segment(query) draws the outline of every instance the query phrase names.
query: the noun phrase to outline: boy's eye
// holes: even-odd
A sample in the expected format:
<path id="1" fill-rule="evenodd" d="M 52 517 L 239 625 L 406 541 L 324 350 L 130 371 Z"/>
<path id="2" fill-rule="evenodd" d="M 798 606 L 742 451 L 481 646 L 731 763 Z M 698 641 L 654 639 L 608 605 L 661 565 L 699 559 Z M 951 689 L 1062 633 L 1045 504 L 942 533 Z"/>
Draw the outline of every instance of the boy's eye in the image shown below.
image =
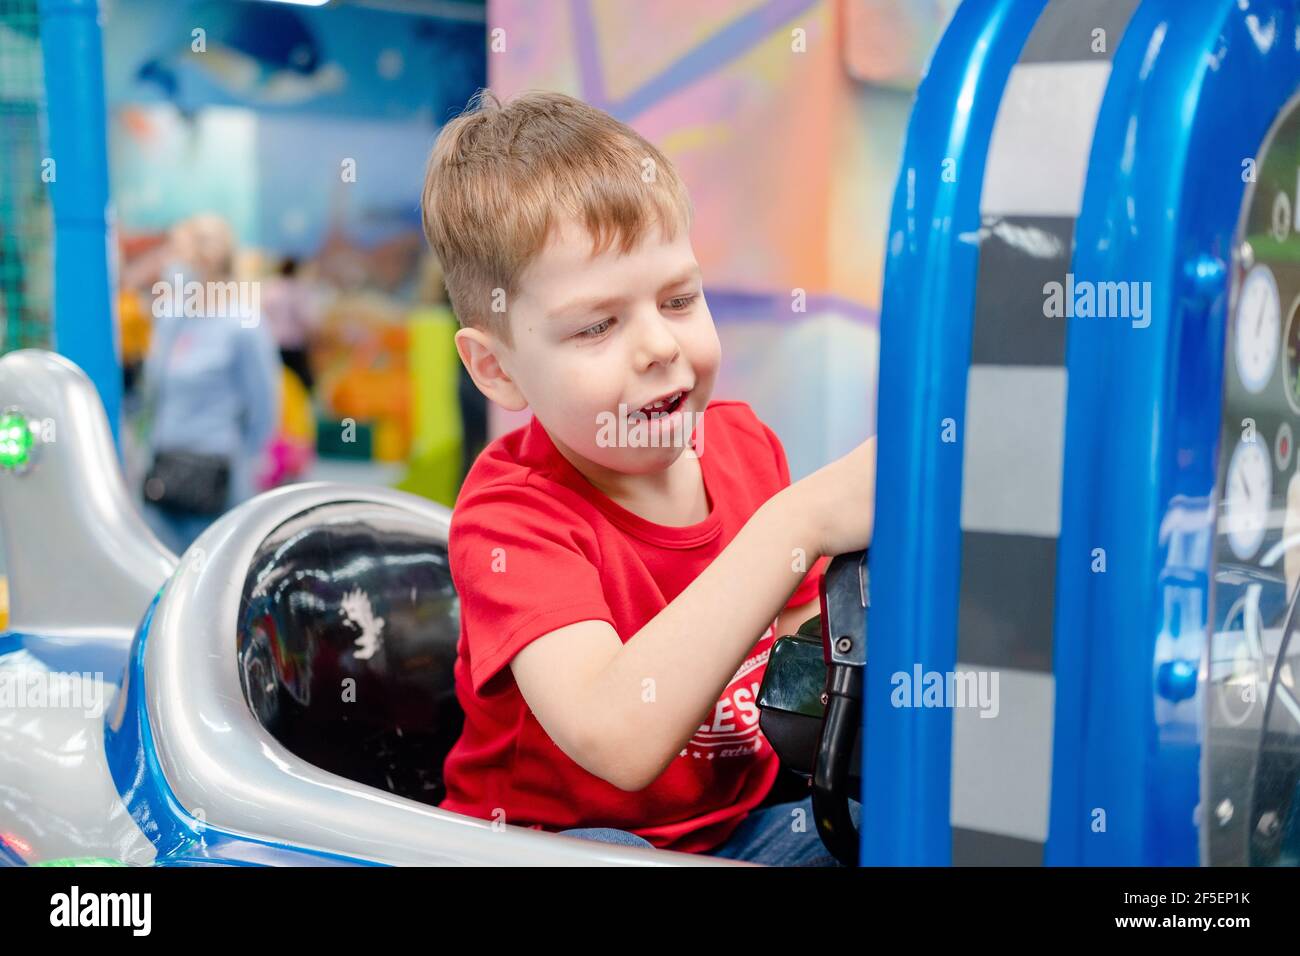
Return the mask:
<path id="1" fill-rule="evenodd" d="M 682 311 L 688 308 L 694 303 L 696 296 L 692 294 L 674 298 L 667 303 L 669 308 L 676 311 Z"/>
<path id="2" fill-rule="evenodd" d="M 599 338 L 613 323 L 612 317 L 577 333 L 577 337 L 584 338 Z"/>

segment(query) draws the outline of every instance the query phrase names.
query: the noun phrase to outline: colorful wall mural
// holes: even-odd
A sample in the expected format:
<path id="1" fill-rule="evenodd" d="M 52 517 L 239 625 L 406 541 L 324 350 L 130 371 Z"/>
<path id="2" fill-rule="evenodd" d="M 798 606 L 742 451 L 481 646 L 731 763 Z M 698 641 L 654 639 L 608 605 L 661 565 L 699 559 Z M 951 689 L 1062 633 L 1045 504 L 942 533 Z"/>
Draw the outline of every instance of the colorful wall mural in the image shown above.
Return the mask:
<path id="1" fill-rule="evenodd" d="M 402 119 L 421 115 L 430 123 L 440 122 L 462 98 L 465 83 L 484 75 L 482 3 L 455 1 L 435 3 L 413 0 L 380 8 L 362 3 L 316 8 L 247 0 L 105 0 L 105 80 L 110 108 L 122 103 L 167 102 L 187 113 L 208 106 L 236 106 L 267 111 L 300 112 L 379 119 Z"/>
<path id="2" fill-rule="evenodd" d="M 676 164 L 691 192 L 697 215 L 692 240 L 705 275 L 705 292 L 722 340 L 725 361 L 714 396 L 746 400 L 782 437 L 796 479 L 850 449 L 875 431 L 875 394 L 881 276 L 888 215 L 913 89 L 956 0 L 662 0 L 653 4 L 568 0 L 540 4 L 524 0 L 490 0 L 488 7 L 488 74 L 491 87 L 502 97 L 531 88 L 559 89 L 609 111 L 660 146 Z M 494 410 L 497 432 L 527 419 Z M 894 51 L 888 63 L 862 51 L 866 46 Z"/>
<path id="3" fill-rule="evenodd" d="M 339 238 L 368 249 L 404 234 L 419 240 L 418 198 L 424 163 L 441 122 L 458 111 L 486 77 L 482 4 L 459 2 L 407 4 L 408 14 L 359 5 L 320 9 L 242 0 L 111 0 L 106 9 L 104 40 L 114 198 L 121 227 L 127 234 L 155 230 L 202 209 L 223 209 L 243 241 L 274 254 L 307 257 Z M 420 10 L 439 10 L 440 16 L 421 15 Z"/>

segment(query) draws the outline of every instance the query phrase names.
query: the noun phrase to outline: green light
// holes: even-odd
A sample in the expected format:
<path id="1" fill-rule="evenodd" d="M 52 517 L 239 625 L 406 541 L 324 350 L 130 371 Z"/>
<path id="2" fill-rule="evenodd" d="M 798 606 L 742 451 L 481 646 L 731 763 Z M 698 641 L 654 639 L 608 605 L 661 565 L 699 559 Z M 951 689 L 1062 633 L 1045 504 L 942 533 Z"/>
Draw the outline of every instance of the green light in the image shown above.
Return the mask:
<path id="1" fill-rule="evenodd" d="M 19 412 L 8 411 L 0 415 L 0 468 L 7 470 L 15 470 L 23 468 L 29 463 L 33 439 L 27 418 Z"/>
<path id="2" fill-rule="evenodd" d="M 126 863 L 112 858 L 102 857 L 69 857 L 44 861 L 30 864 L 35 867 L 126 867 Z"/>

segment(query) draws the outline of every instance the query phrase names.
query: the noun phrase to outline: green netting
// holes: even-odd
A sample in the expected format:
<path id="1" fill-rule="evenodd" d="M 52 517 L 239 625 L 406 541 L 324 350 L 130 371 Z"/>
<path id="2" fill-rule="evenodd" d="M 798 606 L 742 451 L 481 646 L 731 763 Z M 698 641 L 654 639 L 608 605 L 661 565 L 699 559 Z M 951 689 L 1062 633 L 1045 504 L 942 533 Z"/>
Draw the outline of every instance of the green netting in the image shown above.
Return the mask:
<path id="1" fill-rule="evenodd" d="M 51 344 L 52 226 L 47 183 L 41 178 L 45 153 L 44 94 L 37 0 L 0 0 L 0 353 L 24 347 L 47 347 Z"/>

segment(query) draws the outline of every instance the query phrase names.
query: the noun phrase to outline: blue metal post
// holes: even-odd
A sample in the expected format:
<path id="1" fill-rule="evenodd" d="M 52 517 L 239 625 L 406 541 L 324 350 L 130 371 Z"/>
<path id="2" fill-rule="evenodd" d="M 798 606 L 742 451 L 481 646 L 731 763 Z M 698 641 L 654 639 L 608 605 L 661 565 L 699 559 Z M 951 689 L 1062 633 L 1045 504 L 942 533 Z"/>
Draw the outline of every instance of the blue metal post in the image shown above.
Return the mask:
<path id="1" fill-rule="evenodd" d="M 50 187 L 54 224 L 54 343 L 57 350 L 81 367 L 96 385 L 117 441 L 122 387 L 122 377 L 116 332 L 117 326 L 110 280 L 110 243 L 106 121 L 99 0 L 40 0 L 40 29 L 46 91 Z"/>
<path id="2" fill-rule="evenodd" d="M 868 664 L 864 688 L 862 862 L 868 865 L 950 865 L 952 836 L 950 823 L 952 711 L 944 708 L 904 709 L 891 706 L 891 674 L 909 673 L 918 662 L 927 670 L 952 671 L 956 664 L 960 551 L 961 443 L 940 441 L 943 420 L 963 417 L 978 251 L 979 205 L 985 155 L 1006 80 L 1046 0 L 967 0 L 955 13 L 920 86 L 909 129 L 891 219 L 882 305 L 878 427 L 879 453 L 875 533 L 870 554 L 872 590 Z M 950 181 L 941 174 L 947 159 L 962 172 Z"/>
<path id="3" fill-rule="evenodd" d="M 1144 0 L 1118 50 L 1094 138 L 1072 269 L 1077 281 L 1149 283 L 1149 327 L 1075 319 L 1070 326 L 1067 359 L 1070 374 L 1060 544 L 1056 597 L 1055 707 L 1051 820 L 1044 861 L 1050 865 L 1186 866 L 1205 861 L 1200 842 L 1215 823 L 1214 806 L 1199 806 L 1208 726 L 1206 675 L 1191 685 L 1217 624 L 1210 612 L 1214 592 L 1219 428 L 1224 410 L 1223 371 L 1232 257 L 1245 189 L 1241 163 L 1257 154 L 1266 133 L 1288 100 L 1300 91 L 1295 0 L 1220 0 L 1198 4 L 1195 17 L 1180 0 Z M 1094 548 L 1106 554 L 1104 573 L 1093 570 Z M 1277 42 L 1260 40 L 1260 23 Z"/>

